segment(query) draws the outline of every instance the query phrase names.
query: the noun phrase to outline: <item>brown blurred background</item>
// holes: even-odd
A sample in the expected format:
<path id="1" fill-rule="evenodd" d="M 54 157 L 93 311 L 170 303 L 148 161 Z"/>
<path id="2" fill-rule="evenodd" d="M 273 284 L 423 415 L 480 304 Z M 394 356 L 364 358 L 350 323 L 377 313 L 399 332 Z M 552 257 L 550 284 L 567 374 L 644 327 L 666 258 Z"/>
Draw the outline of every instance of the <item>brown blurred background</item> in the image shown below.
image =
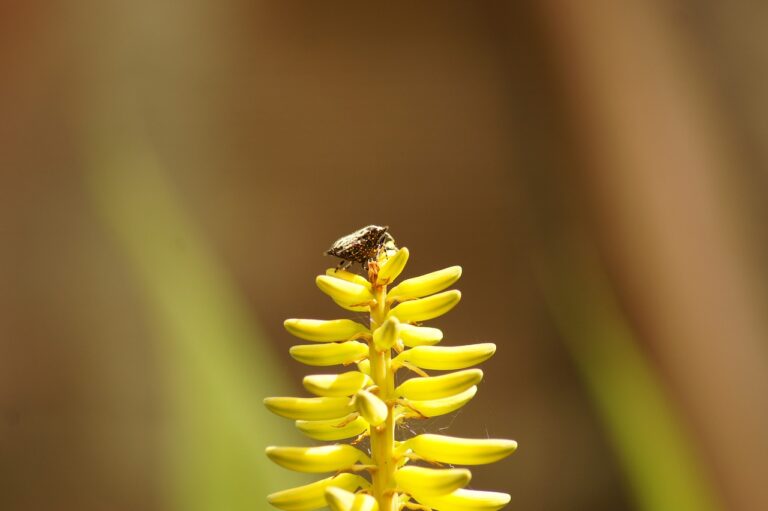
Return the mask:
<path id="1" fill-rule="evenodd" d="M 2 2 L 0 8 L 0 507 L 4 510 L 267 510 L 264 494 L 300 481 L 262 456 L 265 444 L 302 443 L 290 423 L 267 416 L 260 399 L 270 394 L 301 394 L 300 379 L 309 369 L 289 359 L 285 317 L 347 317 L 313 285 L 313 277 L 336 262 L 321 255 L 334 239 L 368 223 L 388 224 L 399 245 L 412 250 L 406 277 L 460 263 L 462 305 L 434 324 L 445 331 L 447 345 L 488 339 L 499 345 L 477 397 L 459 413 L 415 427 L 459 435 L 515 438 L 521 449 L 506 461 L 474 470 L 473 488 L 508 491 L 512 510 L 768 510 L 767 182 L 768 178 L 768 6 L 762 2 L 429 2 L 396 3 L 237 1 L 139 2 Z"/>

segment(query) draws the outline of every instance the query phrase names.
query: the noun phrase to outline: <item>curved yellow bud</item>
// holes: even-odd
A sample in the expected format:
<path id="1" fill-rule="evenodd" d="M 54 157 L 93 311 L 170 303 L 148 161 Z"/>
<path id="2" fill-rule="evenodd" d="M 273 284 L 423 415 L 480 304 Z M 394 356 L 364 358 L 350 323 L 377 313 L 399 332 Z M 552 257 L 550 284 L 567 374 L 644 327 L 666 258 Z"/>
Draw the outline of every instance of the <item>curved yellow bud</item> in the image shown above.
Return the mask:
<path id="1" fill-rule="evenodd" d="M 368 355 L 369 350 L 366 344 L 356 341 L 349 341 L 341 343 L 330 343 L 310 345 L 300 345 L 292 346 L 289 350 L 290 355 L 298 361 L 307 365 L 316 366 L 329 366 L 341 364 L 349 364 L 360 360 Z"/>
<path id="2" fill-rule="evenodd" d="M 428 417 L 433 417 L 450 413 L 462 407 L 475 396 L 477 389 L 476 385 L 471 387 L 455 395 L 438 399 L 421 401 L 408 401 L 408 406 L 421 415 Z"/>
<path id="3" fill-rule="evenodd" d="M 496 347 L 494 343 L 481 343 L 472 345 L 458 346 L 418 346 L 404 351 L 392 360 L 393 366 L 397 367 L 403 362 L 408 362 L 423 369 L 440 370 L 452 370 L 461 369 L 484 362 L 495 353 Z"/>
<path id="4" fill-rule="evenodd" d="M 404 382 L 395 389 L 396 394 L 410 400 L 431 400 L 438 399 L 454 395 L 464 391 L 482 380 L 483 374 L 482 370 L 478 369 L 468 369 L 438 376 L 428 377 L 418 377 L 412 378 Z"/>
<path id="5" fill-rule="evenodd" d="M 340 374 L 331 374 L 309 375 L 304 377 L 303 382 L 304 387 L 310 392 L 319 396 L 334 397 L 351 396 L 364 387 L 373 382 L 369 376 L 357 371 L 350 371 Z"/>
<path id="6" fill-rule="evenodd" d="M 385 285 L 395 280 L 400 274 L 404 268 L 409 258 L 409 252 L 406 247 L 402 247 L 398 251 L 383 262 L 380 266 L 377 279 L 377 285 Z"/>
<path id="7" fill-rule="evenodd" d="M 325 275 L 347 281 L 359 284 L 366 287 L 370 288 L 371 286 L 370 282 L 364 277 L 358 274 L 344 270 L 337 270 L 334 268 L 330 268 L 325 271 Z"/>
<path id="8" fill-rule="evenodd" d="M 497 511 L 510 502 L 510 496 L 506 493 L 459 489 L 447 495 L 437 496 L 424 496 L 418 498 L 419 502 L 433 508 L 442 511 Z"/>
<path id="9" fill-rule="evenodd" d="M 349 311 L 356 312 L 369 312 L 371 308 L 367 305 L 359 305 L 361 306 L 354 305 L 350 306 L 340 302 L 336 300 L 333 300 L 335 304 L 344 309 Z"/>
<path id="10" fill-rule="evenodd" d="M 388 410 L 387 406 L 380 398 L 365 390 L 359 390 L 356 395 L 355 402 L 357 409 L 364 419 L 373 426 L 378 426 L 386 420 L 388 415 Z"/>
<path id="11" fill-rule="evenodd" d="M 356 364 L 358 368 L 359 371 L 366 375 L 370 376 L 371 372 L 371 369 L 370 360 L 366 358 L 366 359 L 360 361 Z"/>
<path id="12" fill-rule="evenodd" d="M 413 300 L 402 303 L 391 309 L 389 315 L 397 317 L 402 322 L 407 323 L 424 321 L 438 317 L 450 311 L 459 301 L 461 297 L 460 291 L 456 290 L 451 290 L 421 299 Z"/>
<path id="13" fill-rule="evenodd" d="M 268 495 L 267 499 L 270 504 L 284 511 L 310 511 L 322 508 L 326 506 L 325 492 L 327 488 L 332 487 L 341 488 L 348 491 L 354 491 L 362 487 L 368 487 L 369 483 L 359 475 L 343 473 L 336 476 L 323 479 L 310 484 L 281 491 Z"/>
<path id="14" fill-rule="evenodd" d="M 369 329 L 363 325 L 354 321 L 346 319 L 332 320 L 292 319 L 288 319 L 284 321 L 284 326 L 289 333 L 302 339 L 311 341 L 320 342 L 347 341 L 356 339 L 370 335 Z"/>
<path id="15" fill-rule="evenodd" d="M 431 434 L 423 434 L 410 438 L 402 443 L 400 447 L 409 448 L 420 457 L 432 461 L 452 464 L 475 465 L 493 463 L 513 453 L 517 447 L 517 441 L 502 439 L 470 439 Z"/>
<path id="16" fill-rule="evenodd" d="M 347 469 L 359 462 L 370 463 L 370 458 L 363 452 L 348 444 L 335 444 L 313 447 L 279 447 L 271 446 L 266 448 L 266 454 L 273 461 L 279 465 L 290 470 L 309 473 L 333 472 Z"/>
<path id="17" fill-rule="evenodd" d="M 360 284 L 325 275 L 320 275 L 316 277 L 316 283 L 318 287 L 335 301 L 340 304 L 348 307 L 364 305 L 372 301 L 374 298 L 370 288 Z"/>
<path id="18" fill-rule="evenodd" d="M 370 495 L 360 493 L 356 494 L 336 487 L 330 487 L 326 489 L 325 495 L 326 501 L 331 511 L 378 511 L 379 507 L 375 499 Z"/>
<path id="19" fill-rule="evenodd" d="M 442 331 L 436 328 L 416 326 L 404 323 L 401 323 L 399 333 L 399 337 L 405 346 L 412 347 L 427 345 L 433 345 L 439 343 L 443 337 Z"/>
<path id="20" fill-rule="evenodd" d="M 460 277 L 463 269 L 459 266 L 454 266 L 437 271 L 405 280 L 391 290 L 388 294 L 388 300 L 404 301 L 431 295 L 447 288 L 454 284 Z"/>
<path id="21" fill-rule="evenodd" d="M 313 421 L 298 420 L 294 423 L 298 429 L 307 436 L 316 440 L 327 441 L 335 441 L 349 438 L 360 435 L 368 429 L 368 421 L 356 415 L 343 418 L 338 418 L 329 420 Z"/>
<path id="22" fill-rule="evenodd" d="M 398 338 L 400 322 L 396 317 L 391 317 L 386 320 L 373 333 L 373 341 L 375 346 L 378 351 L 390 350 L 397 340 Z"/>
<path id="23" fill-rule="evenodd" d="M 395 475 L 395 480 L 399 489 L 418 498 L 422 495 L 436 496 L 448 494 L 467 485 L 471 479 L 471 472 L 466 469 L 435 469 L 416 466 L 406 466 L 399 469 Z"/>
<path id="24" fill-rule="evenodd" d="M 269 397 L 264 399 L 264 404 L 269 410 L 277 415 L 290 419 L 297 420 L 323 420 L 340 418 L 350 414 L 354 411 L 354 407 L 346 397 L 322 397 L 308 398 L 286 397 Z"/>

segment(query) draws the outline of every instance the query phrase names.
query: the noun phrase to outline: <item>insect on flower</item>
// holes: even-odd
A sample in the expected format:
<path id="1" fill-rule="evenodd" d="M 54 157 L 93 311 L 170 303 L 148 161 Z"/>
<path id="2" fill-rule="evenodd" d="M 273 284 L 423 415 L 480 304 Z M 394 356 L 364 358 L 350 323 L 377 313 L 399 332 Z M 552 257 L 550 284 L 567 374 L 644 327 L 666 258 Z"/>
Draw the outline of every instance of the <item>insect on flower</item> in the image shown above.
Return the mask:
<path id="1" fill-rule="evenodd" d="M 331 255 L 342 259 L 337 268 L 338 269 L 344 269 L 348 267 L 354 262 L 360 263 L 365 271 L 369 262 L 376 260 L 383 249 L 390 244 L 394 249 L 394 239 L 388 232 L 388 226 L 369 225 L 360 229 L 337 240 L 325 253 L 325 255 Z"/>

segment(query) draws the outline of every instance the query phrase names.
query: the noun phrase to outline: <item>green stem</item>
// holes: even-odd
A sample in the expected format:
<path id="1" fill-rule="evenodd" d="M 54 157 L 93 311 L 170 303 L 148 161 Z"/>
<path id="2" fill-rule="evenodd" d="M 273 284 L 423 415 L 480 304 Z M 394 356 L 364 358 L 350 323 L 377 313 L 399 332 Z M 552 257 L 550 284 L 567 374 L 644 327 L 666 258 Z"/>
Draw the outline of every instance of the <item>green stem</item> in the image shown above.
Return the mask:
<path id="1" fill-rule="evenodd" d="M 372 427 L 370 433 L 372 462 L 377 468 L 372 474 L 372 489 L 374 498 L 378 501 L 380 511 L 397 511 L 396 485 L 394 478 L 396 470 L 396 463 L 394 457 L 394 376 L 391 366 L 391 350 L 377 351 L 373 341 L 369 341 L 369 356 L 371 363 L 371 376 L 379 390 L 379 397 L 387 403 L 388 415 L 385 423 L 377 427 Z M 378 286 L 374 285 L 374 292 L 376 300 L 376 307 L 371 310 L 371 330 L 375 329 L 385 321 L 388 310 L 386 302 L 386 286 Z"/>

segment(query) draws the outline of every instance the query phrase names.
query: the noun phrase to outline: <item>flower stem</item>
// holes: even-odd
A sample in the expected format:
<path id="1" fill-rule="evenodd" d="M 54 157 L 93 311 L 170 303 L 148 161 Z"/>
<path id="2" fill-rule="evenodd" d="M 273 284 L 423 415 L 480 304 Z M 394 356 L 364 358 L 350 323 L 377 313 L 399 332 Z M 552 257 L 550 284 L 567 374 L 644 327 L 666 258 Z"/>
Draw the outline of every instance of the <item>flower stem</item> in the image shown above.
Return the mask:
<path id="1" fill-rule="evenodd" d="M 377 468 L 372 474 L 372 489 L 374 498 L 378 501 L 380 511 L 397 511 L 398 506 L 394 476 L 396 471 L 396 462 L 394 458 L 394 376 L 391 366 L 391 350 L 378 351 L 371 340 L 369 344 L 371 367 L 371 376 L 379 390 L 379 397 L 387 404 L 388 412 L 386 421 L 379 426 L 371 428 L 370 437 L 372 462 Z M 376 302 L 376 307 L 371 309 L 371 329 L 376 328 L 384 322 L 388 313 L 386 285 L 375 286 L 375 277 L 372 281 Z"/>

